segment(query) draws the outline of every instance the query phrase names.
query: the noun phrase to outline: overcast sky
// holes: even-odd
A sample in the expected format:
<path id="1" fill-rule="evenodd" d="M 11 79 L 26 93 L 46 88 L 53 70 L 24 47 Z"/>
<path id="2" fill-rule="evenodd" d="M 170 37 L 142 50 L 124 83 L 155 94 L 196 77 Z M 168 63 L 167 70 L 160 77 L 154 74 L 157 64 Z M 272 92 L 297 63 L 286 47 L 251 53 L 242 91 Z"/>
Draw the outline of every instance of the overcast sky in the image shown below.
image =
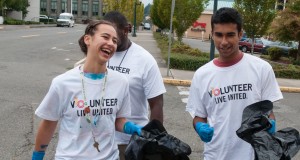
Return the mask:
<path id="1" fill-rule="evenodd" d="M 139 0 L 144 4 L 145 8 L 149 3 L 152 4 L 153 0 Z"/>

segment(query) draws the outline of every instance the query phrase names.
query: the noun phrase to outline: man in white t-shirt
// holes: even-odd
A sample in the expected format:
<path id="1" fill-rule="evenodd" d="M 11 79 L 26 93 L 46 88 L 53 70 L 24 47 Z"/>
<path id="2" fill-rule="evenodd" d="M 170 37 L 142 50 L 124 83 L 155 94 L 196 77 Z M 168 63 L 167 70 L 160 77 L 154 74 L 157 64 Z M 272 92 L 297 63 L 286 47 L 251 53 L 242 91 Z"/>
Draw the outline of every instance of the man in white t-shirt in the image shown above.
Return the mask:
<path id="1" fill-rule="evenodd" d="M 243 110 L 249 105 L 264 100 L 269 100 L 272 102 L 282 99 L 282 94 L 276 81 L 274 73 L 270 64 L 257 57 L 243 53 L 239 49 L 238 43 L 242 35 L 242 20 L 241 16 L 235 9 L 229 8 L 220 8 L 212 17 L 211 21 L 212 31 L 212 38 L 219 53 L 219 57 L 201 67 L 195 72 L 190 89 L 190 95 L 188 101 L 186 110 L 194 116 L 193 122 L 194 128 L 204 143 L 204 160 L 254 160 L 254 151 L 250 144 L 242 140 L 236 135 L 236 131 L 241 126 Z M 269 133 L 274 134 L 276 123 L 273 111 L 268 115 L 273 128 L 269 129 Z"/>
<path id="2" fill-rule="evenodd" d="M 104 20 L 110 21 L 116 25 L 120 44 L 119 42 L 115 55 L 108 61 L 107 66 L 109 68 L 124 74 L 128 78 L 129 82 L 129 86 L 131 109 L 131 115 L 126 118 L 130 121 L 142 126 L 146 125 L 149 121 L 148 114 L 148 105 L 150 108 L 150 120 L 156 119 L 163 123 L 163 95 L 166 91 L 165 86 L 164 88 L 163 80 L 156 61 L 152 55 L 142 47 L 135 43 L 131 41 L 128 37 L 128 25 L 127 20 L 124 15 L 116 11 L 113 11 L 108 13 L 104 16 Z M 130 139 L 130 135 L 125 134 L 117 131 L 116 136 L 116 140 L 119 145 L 120 155 L 121 160 L 124 159 L 124 152 L 127 145 Z"/>

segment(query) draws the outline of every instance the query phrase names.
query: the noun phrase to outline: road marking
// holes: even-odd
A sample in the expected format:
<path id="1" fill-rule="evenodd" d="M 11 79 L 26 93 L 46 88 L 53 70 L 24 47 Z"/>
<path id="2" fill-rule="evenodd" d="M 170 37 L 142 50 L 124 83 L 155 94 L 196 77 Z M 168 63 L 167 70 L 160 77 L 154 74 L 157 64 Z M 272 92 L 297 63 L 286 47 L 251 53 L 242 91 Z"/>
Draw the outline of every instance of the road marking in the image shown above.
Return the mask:
<path id="1" fill-rule="evenodd" d="M 20 36 L 23 38 L 27 38 L 41 36 L 39 35 L 29 35 L 25 36 Z"/>
<path id="2" fill-rule="evenodd" d="M 61 49 L 56 47 L 52 47 L 51 49 L 61 51 L 65 51 L 70 52 L 70 50 Z"/>
<path id="3" fill-rule="evenodd" d="M 55 50 L 61 51 L 65 51 L 70 52 L 70 50 L 61 49 L 57 49 Z"/>
<path id="4" fill-rule="evenodd" d="M 189 91 L 190 87 L 182 86 L 177 86 L 177 87 L 179 91 L 179 95 L 182 97 L 181 100 L 183 103 L 187 103 L 189 94 Z"/>

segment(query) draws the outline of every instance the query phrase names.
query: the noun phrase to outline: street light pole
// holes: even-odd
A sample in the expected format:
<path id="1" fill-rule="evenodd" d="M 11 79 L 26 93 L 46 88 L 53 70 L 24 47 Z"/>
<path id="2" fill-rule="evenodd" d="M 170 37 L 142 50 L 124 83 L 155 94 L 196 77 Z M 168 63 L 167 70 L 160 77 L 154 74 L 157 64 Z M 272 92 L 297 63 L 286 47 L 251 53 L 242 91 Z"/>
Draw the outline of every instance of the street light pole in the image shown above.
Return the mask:
<path id="1" fill-rule="evenodd" d="M 175 4 L 175 0 L 172 0 L 171 12 L 170 23 L 170 28 L 168 37 L 169 41 L 168 52 L 168 56 L 167 71 L 167 75 L 169 78 L 170 66 L 170 60 L 171 44 L 171 34 L 173 33 L 172 29 L 172 25 L 174 10 Z"/>
<path id="2" fill-rule="evenodd" d="M 137 6 L 136 0 L 135 0 L 134 5 L 134 26 L 133 30 L 132 37 L 136 37 L 136 4 Z"/>
<path id="3" fill-rule="evenodd" d="M 214 58 L 215 51 L 215 47 L 214 42 L 212 37 L 214 36 L 212 35 L 211 34 L 211 39 L 210 54 L 210 60 L 213 60 Z M 217 10 L 217 7 L 218 1 L 216 0 L 214 0 L 214 4 L 213 13 L 214 15 Z M 213 27 L 212 25 L 211 27 Z"/>

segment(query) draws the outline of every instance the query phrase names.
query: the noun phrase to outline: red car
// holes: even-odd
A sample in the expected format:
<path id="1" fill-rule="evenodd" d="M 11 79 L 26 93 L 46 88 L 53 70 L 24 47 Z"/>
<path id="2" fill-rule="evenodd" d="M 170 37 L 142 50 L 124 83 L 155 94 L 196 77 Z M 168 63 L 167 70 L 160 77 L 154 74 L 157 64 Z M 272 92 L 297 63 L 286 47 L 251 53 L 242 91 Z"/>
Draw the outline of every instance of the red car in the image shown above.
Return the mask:
<path id="1" fill-rule="evenodd" d="M 248 51 L 252 52 L 251 51 L 252 43 L 252 39 L 248 38 L 248 39 L 243 40 L 245 41 L 240 41 L 239 43 L 239 47 L 242 52 L 246 53 Z M 254 52 L 262 52 L 263 45 L 264 45 L 261 39 L 259 38 L 255 38 L 254 41 L 255 39 L 254 48 Z"/>

